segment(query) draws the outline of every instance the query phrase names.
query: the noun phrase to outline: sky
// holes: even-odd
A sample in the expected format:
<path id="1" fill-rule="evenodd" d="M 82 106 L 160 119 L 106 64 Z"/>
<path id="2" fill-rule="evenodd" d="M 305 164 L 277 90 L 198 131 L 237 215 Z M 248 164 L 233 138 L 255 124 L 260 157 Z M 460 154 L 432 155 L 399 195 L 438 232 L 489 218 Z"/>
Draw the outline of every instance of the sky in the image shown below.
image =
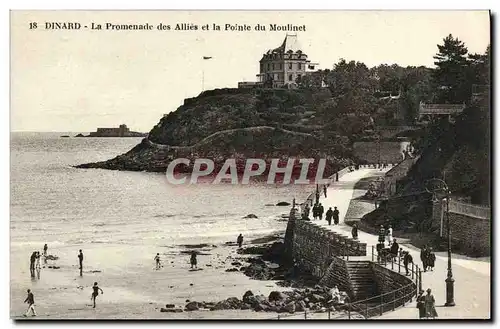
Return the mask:
<path id="1" fill-rule="evenodd" d="M 369 67 L 381 64 L 418 65 L 433 66 L 433 55 L 438 51 L 437 46 L 450 33 L 464 42 L 471 53 L 484 53 L 490 39 L 490 20 L 488 11 L 238 11 L 11 11 L 11 102 L 10 115 L 11 131 L 33 131 L 84 132 L 95 131 L 97 127 L 116 127 L 123 122 L 133 131 L 148 132 L 166 113 L 176 110 L 186 98 L 197 96 L 202 90 L 202 75 L 205 90 L 217 88 L 236 88 L 238 81 L 255 81 L 262 53 L 281 44 L 287 32 L 269 30 L 269 24 L 305 26 L 305 31 L 297 32 L 299 42 L 311 61 L 318 63 L 321 69 L 330 68 L 341 58 L 363 62 Z M 152 24 L 152 30 L 134 31 L 106 30 L 106 24 Z M 45 22 L 77 22 L 83 26 L 80 30 L 45 29 Z M 225 31 L 225 24 L 250 26 L 250 31 Z M 175 24 L 196 24 L 199 30 L 175 31 Z M 159 23 L 172 26 L 170 31 L 156 29 Z M 255 31 L 256 24 L 264 25 L 267 31 Z M 91 30 L 92 23 L 101 25 L 103 30 Z M 221 31 L 213 31 L 213 24 L 221 25 Z M 37 22 L 37 29 L 30 29 L 30 23 Z M 207 23 L 210 28 L 207 32 L 200 28 Z M 212 56 L 211 60 L 202 60 L 203 56 Z"/>

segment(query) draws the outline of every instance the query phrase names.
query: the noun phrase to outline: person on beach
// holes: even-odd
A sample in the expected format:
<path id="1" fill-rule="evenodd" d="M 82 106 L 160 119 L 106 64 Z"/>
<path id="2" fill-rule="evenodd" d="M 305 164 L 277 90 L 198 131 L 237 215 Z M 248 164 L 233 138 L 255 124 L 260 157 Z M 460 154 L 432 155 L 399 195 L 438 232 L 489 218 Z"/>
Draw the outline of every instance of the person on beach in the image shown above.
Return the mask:
<path id="1" fill-rule="evenodd" d="M 38 271 L 41 268 L 40 261 L 41 256 L 39 251 L 37 251 L 36 254 L 36 262 L 35 267 Z"/>
<path id="2" fill-rule="evenodd" d="M 157 253 L 155 257 L 154 258 L 154 259 L 156 263 L 156 270 L 159 270 L 161 267 L 161 261 L 159 253 Z"/>
<path id="3" fill-rule="evenodd" d="M 31 254 L 30 259 L 30 271 L 31 277 L 35 277 L 35 269 L 36 255 L 36 251 L 35 251 Z"/>
<path id="4" fill-rule="evenodd" d="M 391 246 L 393 238 L 393 230 L 391 225 L 389 225 L 387 231 L 387 237 L 388 245 Z"/>
<path id="5" fill-rule="evenodd" d="M 28 316 L 31 311 L 34 317 L 37 315 L 36 312 L 34 305 L 34 296 L 30 289 L 27 289 L 27 297 L 24 302 L 24 303 L 28 303 L 28 308 L 24 315 L 26 317 Z"/>
<path id="6" fill-rule="evenodd" d="M 318 209 L 318 216 L 321 221 L 322 219 L 322 217 L 324 212 L 324 208 L 322 204 L 320 203 L 319 202 Z"/>
<path id="7" fill-rule="evenodd" d="M 409 269 L 408 267 L 410 263 L 413 263 L 413 259 L 409 252 L 407 250 L 405 253 L 404 251 L 403 261 L 406 273 L 406 276 L 410 275 L 409 274 Z M 423 291 L 422 292 L 423 294 Z"/>
<path id="8" fill-rule="evenodd" d="M 323 188 L 323 190 L 325 198 L 327 197 L 327 185 L 324 185 Z"/>
<path id="9" fill-rule="evenodd" d="M 330 206 L 326 213 L 326 220 L 328 223 L 328 225 L 331 225 L 331 223 L 333 215 L 333 211 L 331 207 Z"/>
<path id="10" fill-rule="evenodd" d="M 437 312 L 435 308 L 435 299 L 431 292 L 431 288 L 427 289 L 427 295 L 426 295 L 424 300 L 425 302 L 425 314 L 427 318 L 431 318 L 433 319 L 438 316 Z"/>
<path id="11" fill-rule="evenodd" d="M 424 246 L 421 250 L 420 255 L 420 259 L 421 259 L 424 271 L 425 272 L 427 271 L 428 263 L 428 258 L 427 247 L 425 244 Z"/>
<path id="12" fill-rule="evenodd" d="M 191 268 L 194 269 L 192 268 L 197 268 L 197 256 L 196 251 L 192 251 L 190 259 Z"/>
<path id="13" fill-rule="evenodd" d="M 338 225 L 339 223 L 339 212 L 337 208 L 338 207 L 334 207 L 333 215 L 334 225 Z"/>
<path id="14" fill-rule="evenodd" d="M 356 223 L 354 223 L 352 229 L 351 234 L 352 232 L 352 237 L 354 240 L 358 240 L 358 228 Z"/>
<path id="15" fill-rule="evenodd" d="M 240 233 L 238 237 L 237 238 L 237 243 L 240 249 L 242 247 L 243 239 L 243 237 L 241 233 Z"/>
<path id="16" fill-rule="evenodd" d="M 416 300 L 417 302 L 417 307 L 419 311 L 419 317 L 420 319 L 425 318 L 426 313 L 425 308 L 425 300 L 424 291 L 422 290 L 420 290 L 419 294 Z"/>
<path id="17" fill-rule="evenodd" d="M 82 277 L 83 267 L 83 260 L 84 256 L 82 251 L 80 248 L 78 256 L 79 262 L 80 277 L 81 275 Z"/>
<path id="18" fill-rule="evenodd" d="M 428 265 L 430 270 L 433 271 L 435 264 L 436 257 L 431 247 L 429 247 L 428 252 Z"/>
<path id="19" fill-rule="evenodd" d="M 48 248 L 47 244 L 45 244 L 43 249 L 44 253 L 45 258 L 47 256 L 47 252 Z"/>
<path id="20" fill-rule="evenodd" d="M 94 282 L 94 284 L 92 288 L 93 290 L 91 297 L 91 301 L 93 302 L 93 308 L 97 307 L 96 306 L 96 298 L 99 294 L 99 289 L 101 292 L 101 294 L 103 294 L 103 290 L 99 287 L 97 282 Z"/>

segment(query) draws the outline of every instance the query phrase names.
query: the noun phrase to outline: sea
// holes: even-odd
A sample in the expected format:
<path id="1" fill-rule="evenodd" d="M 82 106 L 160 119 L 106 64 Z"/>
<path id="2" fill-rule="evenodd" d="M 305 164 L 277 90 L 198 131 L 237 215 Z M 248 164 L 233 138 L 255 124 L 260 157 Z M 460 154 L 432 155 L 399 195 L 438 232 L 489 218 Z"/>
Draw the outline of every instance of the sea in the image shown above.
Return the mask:
<path id="1" fill-rule="evenodd" d="M 269 185 L 261 183 L 246 185 L 218 184 L 170 185 L 164 174 L 158 173 L 118 171 L 95 169 L 79 169 L 72 167 L 77 164 L 107 160 L 126 152 L 140 142 L 142 138 L 65 138 L 60 136 L 65 134 L 73 136 L 77 133 L 44 133 L 12 132 L 11 137 L 10 190 L 10 231 L 11 247 L 22 247 L 26 245 L 41 246 L 46 243 L 53 247 L 68 245 L 111 244 L 174 246 L 183 244 L 220 243 L 235 240 L 239 232 L 246 237 L 259 236 L 285 230 L 286 220 L 281 216 L 288 213 L 290 208 L 274 206 L 281 201 L 304 200 L 314 187 L 305 185 Z M 258 218 L 243 219 L 247 214 L 255 214 Z"/>

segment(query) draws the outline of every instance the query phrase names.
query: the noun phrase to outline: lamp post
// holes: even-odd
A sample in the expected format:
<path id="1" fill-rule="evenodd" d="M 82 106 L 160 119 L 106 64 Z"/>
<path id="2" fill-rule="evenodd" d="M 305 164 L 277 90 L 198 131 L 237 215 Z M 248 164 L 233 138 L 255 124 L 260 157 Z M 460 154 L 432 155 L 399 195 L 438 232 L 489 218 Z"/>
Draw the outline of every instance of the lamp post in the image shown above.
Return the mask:
<path id="1" fill-rule="evenodd" d="M 316 206 L 319 202 L 320 195 L 319 190 L 319 184 L 317 184 L 316 187 L 316 204 L 315 202 Z"/>
<path id="2" fill-rule="evenodd" d="M 435 178 L 428 181 L 433 181 L 443 186 L 435 189 L 430 190 L 426 188 L 427 192 L 433 193 L 433 198 L 436 191 L 440 190 L 444 192 L 446 196 L 446 218 L 447 226 L 448 248 L 448 263 L 446 283 L 446 301 L 445 306 L 450 307 L 455 306 L 454 297 L 454 282 L 452 270 L 451 255 L 451 232 L 449 210 L 449 203 L 451 192 L 445 181 L 440 179 Z"/>

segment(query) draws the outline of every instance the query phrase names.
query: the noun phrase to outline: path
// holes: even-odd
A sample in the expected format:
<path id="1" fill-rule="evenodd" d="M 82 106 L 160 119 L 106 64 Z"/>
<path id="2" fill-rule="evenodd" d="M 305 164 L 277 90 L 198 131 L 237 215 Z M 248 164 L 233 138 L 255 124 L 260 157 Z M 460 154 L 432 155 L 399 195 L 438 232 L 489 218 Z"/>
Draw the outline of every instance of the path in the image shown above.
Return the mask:
<path id="1" fill-rule="evenodd" d="M 455 280 L 455 307 L 443 307 L 446 300 L 445 282 L 447 271 L 447 253 L 436 253 L 436 261 L 434 271 L 422 273 L 423 289 L 431 288 L 436 299 L 436 306 L 439 318 L 454 319 L 472 318 L 477 319 L 490 319 L 490 261 L 483 259 L 475 259 L 453 254 L 452 259 L 453 276 Z M 375 174 L 381 170 L 364 168 L 346 174 L 339 178 L 338 182 L 331 184 L 327 191 L 327 198 L 321 193 L 320 202 L 324 205 L 325 212 L 330 207 L 338 206 L 340 218 L 340 225 L 335 225 L 328 226 L 325 220 L 312 222 L 336 232 L 351 236 L 351 227 L 343 223 L 351 199 L 354 193 L 354 185 L 361 179 Z M 414 319 L 419 316 L 414 302 L 393 312 L 389 312 L 379 317 L 381 319 Z M 358 235 L 360 241 L 367 243 L 367 253 L 371 254 L 371 246 L 377 244 L 378 236 L 359 230 Z M 421 266 L 420 257 L 420 250 L 410 245 L 401 245 L 403 249 L 409 251 L 415 263 Z"/>

